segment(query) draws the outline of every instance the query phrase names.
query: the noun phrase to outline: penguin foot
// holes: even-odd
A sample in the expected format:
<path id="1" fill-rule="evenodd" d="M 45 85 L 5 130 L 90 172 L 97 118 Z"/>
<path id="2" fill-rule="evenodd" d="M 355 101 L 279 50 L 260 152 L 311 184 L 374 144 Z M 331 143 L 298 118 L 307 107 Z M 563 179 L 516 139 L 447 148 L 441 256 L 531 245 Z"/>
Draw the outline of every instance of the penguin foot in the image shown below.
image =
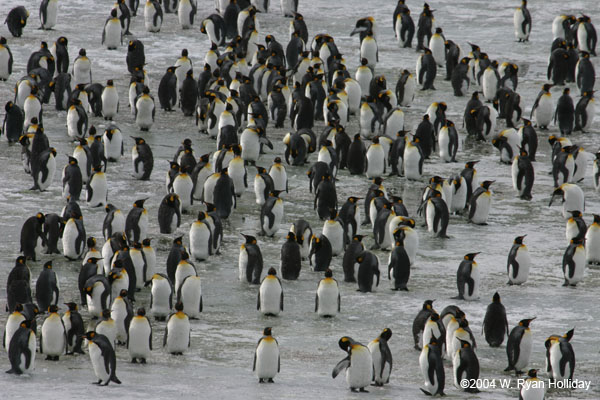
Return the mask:
<path id="1" fill-rule="evenodd" d="M 92 384 L 96 385 L 100 385 L 102 382 L 102 380 L 98 380 L 97 382 L 92 382 Z"/>
<path id="2" fill-rule="evenodd" d="M 145 358 L 141 358 L 140 361 L 141 364 L 146 364 L 146 359 Z"/>
<path id="3" fill-rule="evenodd" d="M 365 388 L 361 388 L 360 387 L 359 392 L 364 393 L 368 393 L 368 392 Z"/>
<path id="4" fill-rule="evenodd" d="M 270 383 L 274 383 L 274 382 L 273 378 L 269 378 L 267 382 Z"/>
<path id="5" fill-rule="evenodd" d="M 131 362 L 132 364 L 136 364 L 137 363 L 137 359 L 136 358 L 132 358 Z"/>
<path id="6" fill-rule="evenodd" d="M 518 376 L 523 374 L 523 371 L 519 371 L 515 370 L 515 375 Z"/>
<path id="7" fill-rule="evenodd" d="M 562 286 L 565 287 L 569 286 L 569 285 L 568 281 L 565 280 Z"/>
<path id="8" fill-rule="evenodd" d="M 265 383 L 264 379 L 260 378 L 259 379 L 259 384 Z"/>
<path id="9" fill-rule="evenodd" d="M 428 396 L 432 396 L 433 395 L 429 392 L 421 388 L 420 389 L 424 394 Z"/>

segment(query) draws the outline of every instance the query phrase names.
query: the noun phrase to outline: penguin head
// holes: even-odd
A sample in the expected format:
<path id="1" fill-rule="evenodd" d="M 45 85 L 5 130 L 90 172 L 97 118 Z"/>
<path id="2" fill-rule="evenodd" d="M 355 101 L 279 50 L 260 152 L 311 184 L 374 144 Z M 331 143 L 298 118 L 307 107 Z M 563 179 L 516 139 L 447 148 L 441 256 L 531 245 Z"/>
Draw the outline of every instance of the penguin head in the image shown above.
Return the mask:
<path id="1" fill-rule="evenodd" d="M 431 321 L 435 321 L 434 322 L 439 320 L 440 318 L 439 314 L 437 312 L 433 312 L 430 316 Z"/>
<path id="2" fill-rule="evenodd" d="M 144 86 L 143 90 L 142 88 L 142 93 L 146 95 L 148 95 L 150 92 L 150 90 L 148 86 Z"/>
<path id="3" fill-rule="evenodd" d="M 249 235 L 241 234 L 245 239 L 246 240 L 246 244 L 256 244 L 257 242 L 256 237 Z"/>
<path id="4" fill-rule="evenodd" d="M 20 327 L 26 328 L 27 329 L 31 329 L 33 321 L 34 320 L 24 320 L 20 323 Z"/>
<path id="5" fill-rule="evenodd" d="M 580 52 L 581 58 L 588 58 L 590 57 L 590 53 L 586 51 L 582 51 Z"/>
<path id="6" fill-rule="evenodd" d="M 524 319 L 520 321 L 518 325 L 523 327 L 528 328 L 531 322 L 537 318 L 535 316 L 534 318 L 528 319 Z"/>
<path id="7" fill-rule="evenodd" d="M 101 259 L 102 258 L 93 257 L 91 257 L 87 259 L 87 263 L 93 264 L 97 264 Z"/>
<path id="8" fill-rule="evenodd" d="M 121 289 L 121 291 L 119 293 L 119 297 L 124 298 L 125 298 L 128 296 L 128 292 L 127 289 Z"/>
<path id="9" fill-rule="evenodd" d="M 544 84 L 542 90 L 545 92 L 549 92 L 550 90 L 554 85 L 552 84 Z"/>
<path id="10" fill-rule="evenodd" d="M 478 160 L 476 161 L 470 161 L 465 164 L 465 168 L 468 169 L 473 169 L 475 165 L 476 164 L 480 161 Z"/>
<path id="11" fill-rule="evenodd" d="M 598 214 L 593 214 L 594 221 L 592 222 L 595 224 L 600 224 L 600 215 Z"/>
<path id="12" fill-rule="evenodd" d="M 527 374 L 529 378 L 537 378 L 537 374 L 538 370 L 536 369 L 530 369 Z"/>
<path id="13" fill-rule="evenodd" d="M 182 245 L 183 241 L 182 243 L 183 236 L 180 236 L 176 238 L 173 241 L 173 245 Z"/>
<path id="14" fill-rule="evenodd" d="M 187 251 L 183 250 L 181 252 L 181 261 L 187 261 L 189 258 L 189 253 L 188 255 Z"/>
<path id="15" fill-rule="evenodd" d="M 46 269 L 52 269 L 52 261 L 48 261 L 44 264 L 43 268 Z"/>
<path id="16" fill-rule="evenodd" d="M 270 276 L 276 276 L 277 274 L 276 269 L 272 267 L 268 270 L 268 273 L 266 273 Z"/>
<path id="17" fill-rule="evenodd" d="M 48 313 L 57 313 L 59 309 L 60 308 L 56 305 L 50 305 L 48 308 Z"/>
<path id="18" fill-rule="evenodd" d="M 570 240 L 570 243 L 576 245 L 576 246 L 580 246 L 584 244 L 585 240 L 585 238 L 583 237 L 577 237 L 579 238 L 574 238 Z"/>
<path id="19" fill-rule="evenodd" d="M 469 261 L 473 261 L 476 256 L 482 252 L 477 252 L 475 253 L 470 253 L 465 255 L 464 258 L 465 260 Z"/>
<path id="20" fill-rule="evenodd" d="M 338 344 L 341 349 L 347 352 L 349 351 L 350 347 L 354 344 L 354 340 L 351 337 L 345 336 L 339 340 Z"/>
<path id="21" fill-rule="evenodd" d="M 392 335 L 392 331 L 391 329 L 386 327 L 386 329 L 385 327 L 380 335 L 381 338 L 386 340 L 386 341 L 390 339 Z"/>
<path id="22" fill-rule="evenodd" d="M 353 237 L 353 241 L 361 242 L 364 237 L 364 235 L 354 235 Z"/>
<path id="23" fill-rule="evenodd" d="M 514 242 L 512 243 L 522 245 L 524 238 L 528 235 L 522 235 L 524 236 L 519 236 L 515 237 Z"/>
<path id="24" fill-rule="evenodd" d="M 116 9 L 112 9 L 111 12 L 111 16 L 112 18 L 116 18 L 117 16 L 117 11 Z"/>
<path id="25" fill-rule="evenodd" d="M 139 199 L 134 202 L 133 207 L 138 208 L 144 208 L 144 202 L 148 199 Z"/>
<path id="26" fill-rule="evenodd" d="M 84 57 L 86 57 L 86 50 L 82 48 L 82 49 L 79 50 L 79 56 Z"/>
<path id="27" fill-rule="evenodd" d="M 263 335 L 266 336 L 272 336 L 272 328 L 270 327 L 265 327 L 263 331 Z"/>
<path id="28" fill-rule="evenodd" d="M 134 140 L 136 145 L 141 145 L 145 143 L 145 139 L 140 137 L 133 137 Z"/>
<path id="29" fill-rule="evenodd" d="M 96 240 L 95 237 L 90 236 L 87 240 L 86 242 L 88 249 L 92 249 L 95 248 L 96 244 Z"/>
<path id="30" fill-rule="evenodd" d="M 14 308 L 14 312 L 19 312 L 20 314 L 23 310 L 23 305 L 20 303 L 16 303 Z"/>
<path id="31" fill-rule="evenodd" d="M 206 217 L 206 213 L 205 211 L 201 211 L 198 213 L 197 220 L 198 221 L 203 221 Z"/>
<path id="32" fill-rule="evenodd" d="M 461 339 L 457 339 L 460 341 L 460 348 L 468 348 L 472 347 L 470 342 Z"/>
<path id="33" fill-rule="evenodd" d="M 549 206 L 551 206 L 555 197 L 560 196 L 560 197 L 564 197 L 564 194 L 563 185 L 562 185 L 555 189 L 554 190 L 550 200 Z"/>
<path id="34" fill-rule="evenodd" d="M 469 324 L 467 319 L 466 319 L 463 311 L 459 320 L 459 327 L 465 329 L 463 328 L 467 328 Z"/>
<path id="35" fill-rule="evenodd" d="M 332 270 L 329 268 L 327 268 L 324 275 L 325 275 L 325 278 L 332 278 L 333 274 Z"/>
<path id="36" fill-rule="evenodd" d="M 78 311 L 78 307 L 77 303 L 73 302 L 68 302 L 70 303 L 63 303 L 68 307 L 69 311 Z"/>
<path id="37" fill-rule="evenodd" d="M 109 320 L 111 317 L 111 310 L 109 309 L 104 309 L 101 314 L 103 320 Z"/>
<path id="38" fill-rule="evenodd" d="M 486 189 L 484 190 L 489 190 L 489 188 L 495 181 L 486 180 L 480 184 L 482 188 Z"/>
<path id="39" fill-rule="evenodd" d="M 296 236 L 293 232 L 289 231 L 286 237 L 286 238 L 288 241 L 292 241 L 295 242 L 296 240 Z"/>
<path id="40" fill-rule="evenodd" d="M 423 304 L 422 310 L 432 310 L 433 312 L 433 303 L 435 300 L 435 299 L 433 300 L 426 300 Z"/>
<path id="41" fill-rule="evenodd" d="M 82 335 L 83 340 L 84 339 L 88 339 L 87 340 L 93 341 L 96 335 L 96 332 L 94 331 L 89 331 Z"/>
<path id="42" fill-rule="evenodd" d="M 582 215 L 581 211 L 577 210 L 570 210 L 572 211 L 568 211 L 572 216 L 572 218 L 578 218 L 582 217 Z"/>
<path id="43" fill-rule="evenodd" d="M 500 296 L 498 292 L 495 292 L 492 299 L 493 303 L 500 303 L 501 301 L 501 300 Z"/>

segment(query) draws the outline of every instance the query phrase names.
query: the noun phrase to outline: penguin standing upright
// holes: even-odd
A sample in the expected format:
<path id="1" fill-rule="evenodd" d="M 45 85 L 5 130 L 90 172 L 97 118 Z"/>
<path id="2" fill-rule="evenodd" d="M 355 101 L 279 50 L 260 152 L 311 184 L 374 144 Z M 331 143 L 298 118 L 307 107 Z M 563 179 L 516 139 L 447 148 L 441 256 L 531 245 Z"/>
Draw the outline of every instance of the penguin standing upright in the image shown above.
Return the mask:
<path id="1" fill-rule="evenodd" d="M 514 13 L 513 21 L 514 25 L 515 36 L 518 42 L 526 42 L 528 41 L 532 26 L 532 22 L 530 13 L 527 7 L 527 0 L 521 0 L 521 7 L 517 7 Z"/>
<path id="2" fill-rule="evenodd" d="M 146 315 L 146 310 L 142 307 L 137 310 L 137 314 L 133 317 L 129 326 L 127 337 L 127 347 L 132 363 L 136 363 L 139 359 L 140 364 L 145 364 L 147 359 L 150 355 L 152 350 L 152 327 Z"/>
<path id="3" fill-rule="evenodd" d="M 168 67 L 159 84 L 158 91 L 158 96 L 160 105 L 163 110 L 168 111 L 172 111 L 175 106 L 177 102 L 178 95 L 177 78 L 175 72 L 178 67 L 174 66 Z"/>
<path id="4" fill-rule="evenodd" d="M 500 296 L 497 291 L 493 297 L 492 301 L 487 308 L 483 323 L 483 330 L 485 334 L 485 339 L 491 347 L 498 347 L 503 343 L 505 332 L 507 336 L 509 333 L 505 307 L 501 302 Z"/>
<path id="5" fill-rule="evenodd" d="M 122 44 L 122 38 L 123 34 L 122 31 L 121 22 L 117 16 L 117 10 L 112 8 L 110 16 L 107 19 L 105 23 L 102 35 L 102 44 L 105 45 L 108 50 L 116 50 L 119 45 Z"/>
<path id="6" fill-rule="evenodd" d="M 12 73 L 13 63 L 13 56 L 11 51 L 7 43 L 6 38 L 2 36 L 0 39 L 0 81 L 7 81 Z"/>
<path id="7" fill-rule="evenodd" d="M 186 74 L 186 78 L 182 80 L 180 90 L 180 106 L 184 116 L 192 116 L 196 110 L 196 106 L 198 98 L 198 86 L 196 81 L 194 78 L 192 69 L 189 69 Z"/>
<path id="8" fill-rule="evenodd" d="M 335 367 L 332 373 L 334 380 L 340 372 L 346 370 L 346 381 L 352 392 L 360 391 L 361 392 L 366 392 L 365 387 L 369 386 L 373 377 L 373 361 L 371 353 L 367 347 L 349 337 L 345 336 L 340 339 L 338 343 L 341 349 L 347 352 L 348 356 L 339 362 Z"/>
<path id="9" fill-rule="evenodd" d="M 57 306 L 60 292 L 58 281 L 56 273 L 52 270 L 52 260 L 45 263 L 36 282 L 36 299 L 37 303 L 42 310 L 48 311 L 48 309 L 52 304 Z"/>
<path id="10" fill-rule="evenodd" d="M 58 308 L 55 304 L 48 307 L 49 316 L 44 321 L 41 329 L 40 342 L 40 353 L 46 354 L 46 360 L 58 361 L 60 356 L 66 352 L 66 333 L 64 324 L 58 312 Z"/>
<path id="11" fill-rule="evenodd" d="M 163 341 L 163 347 L 166 347 L 167 352 L 174 355 L 182 355 L 191 345 L 191 328 L 189 319 L 184 311 L 183 303 L 179 302 L 175 305 L 175 312 L 169 315 Z"/>
<path id="12" fill-rule="evenodd" d="M 437 71 L 437 66 L 434 58 L 432 54 L 431 49 L 424 49 L 424 53 L 420 55 L 417 61 L 417 65 L 418 83 L 423 85 L 421 90 L 429 90 L 427 89 L 435 90 L 435 87 L 433 86 Z"/>
<path id="13" fill-rule="evenodd" d="M 562 213 L 564 218 L 567 219 L 570 214 L 570 211 L 577 210 L 584 212 L 585 208 L 585 203 L 584 192 L 578 185 L 569 183 L 565 183 L 554 189 L 549 205 L 550 207 L 554 201 L 556 197 L 560 196 L 563 203 L 563 211 Z"/>
<path id="14" fill-rule="evenodd" d="M 469 219 L 470 222 L 480 225 L 487 225 L 487 221 L 491 202 L 491 195 L 492 193 L 489 189 L 490 185 L 495 181 L 484 181 L 473 193 L 470 200 Z"/>
<path id="15" fill-rule="evenodd" d="M 94 320 L 102 315 L 102 311 L 109 306 L 111 290 L 109 280 L 102 275 L 97 274 L 87 280 L 84 285 L 84 291 L 86 294 L 86 302 L 89 314 L 90 314 Z"/>
<path id="16" fill-rule="evenodd" d="M 123 137 L 120 129 L 113 125 L 109 125 L 106 129 L 104 133 L 101 138 L 103 143 L 105 160 L 105 164 L 106 166 L 106 161 L 117 162 L 124 153 L 123 146 Z"/>
<path id="17" fill-rule="evenodd" d="M 182 29 L 190 29 L 193 25 L 195 16 L 197 12 L 197 6 L 195 0 L 180 0 L 178 5 L 177 12 L 180 25 Z"/>
<path id="18" fill-rule="evenodd" d="M 432 396 L 440 395 L 444 397 L 445 375 L 441 351 L 441 346 L 437 338 L 432 337 L 429 343 L 424 345 L 419 358 L 419 362 L 422 374 L 425 380 L 424 387 L 420 390 L 427 395 Z"/>
<path id="19" fill-rule="evenodd" d="M 360 292 L 371 292 L 373 284 L 373 276 L 377 276 L 376 286 L 378 286 L 380 278 L 379 261 L 378 257 L 370 251 L 365 251 L 356 258 L 356 263 L 359 264 L 357 276 L 358 290 Z"/>
<path id="20" fill-rule="evenodd" d="M 575 354 L 572 346 L 570 342 L 574 334 L 574 327 L 563 336 L 553 335 L 548 338 L 545 342 L 546 352 L 546 358 L 547 372 L 550 372 L 553 380 L 558 382 L 565 381 L 572 381 L 575 367 Z"/>
<path id="21" fill-rule="evenodd" d="M 480 368 L 478 359 L 470 342 L 462 340 L 460 340 L 461 346 L 456 351 L 453 357 L 453 365 L 454 385 L 458 388 L 462 388 L 465 392 L 478 393 L 479 389 L 475 387 L 464 387 L 464 380 L 471 382 L 476 381 L 479 377 Z"/>
<path id="22" fill-rule="evenodd" d="M 457 273 L 457 283 L 459 295 L 455 298 L 467 300 L 477 300 L 479 296 L 480 276 L 478 263 L 474 261 L 475 256 L 480 252 L 475 253 L 470 253 L 464 256 L 464 259 L 459 266 Z"/>
<path id="23" fill-rule="evenodd" d="M 35 331 L 31 328 L 32 324 L 32 320 L 24 320 L 12 336 L 8 349 L 8 357 L 12 368 L 6 372 L 8 373 L 20 375 L 34 369 L 37 343 Z"/>
<path id="24" fill-rule="evenodd" d="M 106 215 L 103 224 L 103 234 L 105 239 L 110 238 L 114 233 L 119 232 L 125 232 L 125 217 L 121 211 L 112 204 L 107 204 L 105 207 Z"/>
<path id="25" fill-rule="evenodd" d="M 418 137 L 411 141 L 408 137 L 404 148 L 403 161 L 403 168 L 405 177 L 410 180 L 420 180 L 423 173 L 424 154 L 421 148 Z M 402 141 L 402 138 L 398 139 Z"/>
<path id="26" fill-rule="evenodd" d="M 153 168 L 154 162 L 152 150 L 143 137 L 134 137 L 135 143 L 132 149 L 131 155 L 132 153 L 133 172 L 134 178 L 141 180 L 149 180 Z"/>
<path id="27" fill-rule="evenodd" d="M 279 346 L 277 340 L 272 337 L 272 328 L 268 327 L 263 330 L 263 337 L 258 342 L 255 351 L 253 365 L 253 371 L 255 371 L 260 383 L 264 383 L 265 382 L 274 383 L 273 379 L 280 370 L 280 361 Z"/>
<path id="28" fill-rule="evenodd" d="M 194 260 L 203 261 L 207 259 L 212 253 L 212 234 L 211 229 L 206 220 L 207 215 L 205 211 L 200 211 L 198 215 L 197 220 L 193 222 L 190 228 L 189 238 L 190 242 L 190 251 L 191 255 Z"/>
<path id="29" fill-rule="evenodd" d="M 392 290 L 397 290 L 408 291 L 407 285 L 410 275 L 410 268 L 411 262 L 404 246 L 404 231 L 400 230 L 399 235 L 396 239 L 395 244 L 390 254 L 388 266 L 388 279 L 391 279 L 391 273 L 393 269 L 394 282 Z"/>
<path id="30" fill-rule="evenodd" d="M 106 205 L 108 196 L 108 186 L 106 176 L 102 169 L 102 165 L 97 165 L 93 167 L 93 172 L 90 178 L 87 183 L 86 189 L 87 195 L 87 200 L 88 204 L 92 207 L 102 207 Z"/>
<path id="31" fill-rule="evenodd" d="M 116 358 L 115 351 L 112 344 L 105 335 L 92 331 L 83 334 L 83 338 L 88 340 L 88 349 L 90 357 L 95 374 L 98 379 L 97 384 L 100 384 L 104 386 L 108 385 L 111 381 L 121 385 L 121 381 L 116 377 Z"/>
<path id="32" fill-rule="evenodd" d="M 134 202 L 133 207 L 129 212 L 126 218 L 125 225 L 125 233 L 129 241 L 140 242 L 147 237 L 148 221 L 148 216 L 147 211 L 144 207 L 145 198 Z"/>
<path id="33" fill-rule="evenodd" d="M 150 312 L 157 321 L 164 321 L 171 311 L 172 307 L 172 289 L 170 280 L 166 275 L 158 273 L 152 276 Z"/>
<path id="34" fill-rule="evenodd" d="M 426 204 L 426 220 L 429 233 L 434 233 L 437 237 L 444 238 L 448 238 L 446 231 L 447 229 L 449 218 L 449 211 L 446 202 L 443 200 L 440 192 L 436 190 L 432 190 L 430 199 L 429 197 Z"/>
<path id="35" fill-rule="evenodd" d="M 86 50 L 82 48 L 79 52 L 73 64 L 73 72 L 72 70 L 73 79 L 72 83 L 74 87 L 79 84 L 92 84 L 92 67 L 91 60 L 87 56 Z"/>
<path id="36" fill-rule="evenodd" d="M 173 181 L 173 193 L 179 196 L 181 210 L 184 214 L 188 212 L 193 204 L 193 196 L 194 184 L 189 172 L 191 167 L 187 166 L 180 166 L 179 173 Z"/>
<path id="37" fill-rule="evenodd" d="M 250 235 L 241 234 L 245 239 L 245 243 L 241 245 L 238 261 L 239 271 L 239 280 L 254 284 L 259 284 L 263 266 L 263 257 L 255 237 Z"/>
<path id="38" fill-rule="evenodd" d="M 533 166 L 530 158 L 527 152 L 523 149 L 521 149 L 520 154 L 513 159 L 511 171 L 512 177 L 513 187 L 518 193 L 520 198 L 524 200 L 531 200 L 532 196 L 531 192 L 535 178 Z"/>
<path id="39" fill-rule="evenodd" d="M 144 20 L 146 31 L 155 33 L 160 31 L 162 25 L 163 17 L 163 11 L 161 6 L 158 0 L 146 0 L 144 11 Z"/>
<path id="40" fill-rule="evenodd" d="M 594 91 L 584 91 L 582 95 L 575 108 L 575 126 L 573 130 L 576 131 L 586 132 L 592 125 L 594 120 L 595 114 L 595 104 Z"/>
<path id="41" fill-rule="evenodd" d="M 330 269 L 326 269 L 325 274 L 325 278 L 321 279 L 318 285 L 315 302 L 315 312 L 317 312 L 320 317 L 333 317 L 340 311 L 341 303 L 341 298 L 337 281 L 333 278 L 333 274 Z"/>
<path id="42" fill-rule="evenodd" d="M 135 104 L 135 120 L 136 124 L 140 129 L 142 131 L 149 131 L 152 126 L 154 122 L 155 114 L 155 105 L 153 96 L 151 96 L 148 86 L 144 86 L 142 90 L 142 94 L 136 99 Z"/>
<path id="43" fill-rule="evenodd" d="M 380 143 L 379 137 L 373 137 L 373 143 L 369 147 L 366 153 L 366 176 L 370 179 L 382 176 L 386 171 L 385 160 L 386 162 L 386 155 L 382 145 Z"/>
<path id="44" fill-rule="evenodd" d="M 526 235 L 522 236 L 519 236 L 515 238 L 508 256 L 507 265 L 507 272 L 509 280 L 508 285 L 519 285 L 527 281 L 529 275 L 529 271 L 531 263 L 529 252 L 526 245 L 523 244 L 523 240 Z"/>
<path id="45" fill-rule="evenodd" d="M 83 255 L 85 250 L 86 234 L 82 216 L 75 218 L 74 213 L 72 213 L 65 224 L 63 232 L 62 242 L 63 248 L 63 253 L 66 258 L 70 260 L 75 260 L 81 258 Z"/>
<path id="46" fill-rule="evenodd" d="M 286 238 L 286 242 L 282 245 L 281 252 L 281 270 L 282 278 L 288 280 L 296 280 L 299 276 L 301 268 L 301 261 L 300 246 L 297 242 L 294 232 L 289 232 Z"/>
<path id="47" fill-rule="evenodd" d="M 508 366 L 504 372 L 514 370 L 517 376 L 522 373 L 522 369 L 526 367 L 529 361 L 531 355 L 533 338 L 529 326 L 535 318 L 521 320 L 518 325 L 511 330 L 509 335 L 506 349 L 508 358 Z"/>
<path id="48" fill-rule="evenodd" d="M 422 12 L 419 17 L 417 28 L 417 44 L 416 51 L 426 50 L 425 45 L 429 43 L 431 39 L 432 35 L 433 21 L 434 23 L 433 11 L 427 3 L 424 3 Z"/>
<path id="49" fill-rule="evenodd" d="M 37 213 L 36 215 L 31 217 L 26 220 L 21 229 L 20 242 L 20 252 L 22 252 L 24 257 L 36 261 L 36 249 L 40 241 L 42 245 L 46 245 L 46 236 L 43 231 L 43 227 L 45 220 L 45 215 L 42 213 Z"/>
<path id="50" fill-rule="evenodd" d="M 543 130 L 547 130 L 552 118 L 552 112 L 554 108 L 553 104 L 552 97 L 550 90 L 553 85 L 551 84 L 544 84 L 542 89 L 539 93 L 536 99 L 532 108 L 530 119 L 535 115 L 536 122 L 538 127 Z"/>
<path id="51" fill-rule="evenodd" d="M 373 362 L 373 369 L 375 386 L 382 386 L 387 383 L 389 383 L 389 379 L 392 367 L 392 354 L 387 342 L 388 342 L 392 335 L 392 330 L 389 328 L 384 328 L 379 337 L 370 342 L 367 346 L 371 353 Z"/>
<path id="52" fill-rule="evenodd" d="M 257 305 L 257 309 L 265 316 L 278 316 L 281 311 L 283 311 L 283 306 L 284 296 L 282 286 L 280 280 L 276 275 L 276 271 L 274 268 L 270 268 L 266 277 L 262 281 L 259 289 Z"/>
<path id="53" fill-rule="evenodd" d="M 587 231 L 585 235 L 586 262 L 589 264 L 600 264 L 600 246 L 599 248 L 600 240 L 600 215 L 594 213 L 593 217 L 594 217 L 593 223 L 588 226 Z"/>
<path id="54" fill-rule="evenodd" d="M 114 319 L 116 327 L 116 339 L 118 344 L 126 344 L 130 324 L 133 317 L 133 308 L 131 303 L 127 297 L 128 294 L 126 289 L 123 289 L 113 301 L 111 307 L 111 317 Z M 140 276 L 140 280 L 144 277 Z"/>
<path id="55" fill-rule="evenodd" d="M 78 310 L 78 306 L 75 302 L 65 303 L 68 308 L 62 318 L 66 336 L 66 355 L 78 353 L 79 354 L 84 354 L 84 353 L 81 347 L 83 341 L 81 337 L 85 332 L 83 320 Z"/>
<path id="56" fill-rule="evenodd" d="M 563 256 L 562 266 L 564 277 L 564 282 L 563 286 L 575 286 L 583 279 L 586 263 L 586 258 L 584 244 L 584 238 L 582 237 L 571 239 L 569 244 Z"/>
<path id="57" fill-rule="evenodd" d="M 6 136 L 9 143 L 14 143 L 18 142 L 23 130 L 24 120 L 24 115 L 22 109 L 16 104 L 10 101 L 5 104 L 5 112 L 6 112 L 2 127 L 2 131 Z M 0 54 L 0 62 L 1 60 L 1 52 Z M 1 63 L 0 66 L 1 69 Z"/>

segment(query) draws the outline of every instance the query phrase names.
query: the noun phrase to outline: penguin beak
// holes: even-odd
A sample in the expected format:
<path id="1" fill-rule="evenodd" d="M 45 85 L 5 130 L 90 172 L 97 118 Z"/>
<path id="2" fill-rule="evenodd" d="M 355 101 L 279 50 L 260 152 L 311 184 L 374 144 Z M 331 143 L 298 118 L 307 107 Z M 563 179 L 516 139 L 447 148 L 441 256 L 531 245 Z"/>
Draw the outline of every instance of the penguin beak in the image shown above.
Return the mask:
<path id="1" fill-rule="evenodd" d="M 352 36 L 358 33 L 366 31 L 367 29 L 366 27 L 360 26 L 362 27 L 357 27 L 351 32 L 350 36 Z"/>

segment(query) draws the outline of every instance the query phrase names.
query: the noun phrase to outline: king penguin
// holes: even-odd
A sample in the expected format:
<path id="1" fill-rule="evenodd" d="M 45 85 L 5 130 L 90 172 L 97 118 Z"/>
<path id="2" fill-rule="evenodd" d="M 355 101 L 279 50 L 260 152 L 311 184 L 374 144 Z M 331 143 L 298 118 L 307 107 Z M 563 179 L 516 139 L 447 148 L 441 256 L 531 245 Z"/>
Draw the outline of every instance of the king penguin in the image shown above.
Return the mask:
<path id="1" fill-rule="evenodd" d="M 348 353 L 348 356 L 339 362 L 335 367 L 331 375 L 335 379 L 342 371 L 346 370 L 346 381 L 352 392 L 360 391 L 361 392 L 368 392 L 365 388 L 370 385 L 373 377 L 373 361 L 371 353 L 367 347 L 349 337 L 345 336 L 340 339 L 338 343 L 341 349 Z"/>
<path id="2" fill-rule="evenodd" d="M 47 318 L 44 321 L 41 329 L 40 342 L 40 353 L 47 355 L 45 360 L 58 361 L 60 356 L 64 354 L 66 350 L 66 334 L 65 327 L 61 318 L 58 313 L 58 307 L 55 305 L 51 305 L 47 310 L 49 314 Z"/>
<path id="3" fill-rule="evenodd" d="M 563 286 L 576 286 L 583 278 L 586 265 L 586 258 L 584 244 L 584 237 L 579 238 L 574 238 L 570 240 L 570 244 L 565 251 L 562 262 L 562 268 L 564 276 L 564 282 Z"/>
<path id="4" fill-rule="evenodd" d="M 145 364 L 148 357 L 150 357 L 152 349 L 152 327 L 146 315 L 146 310 L 142 307 L 137 310 L 137 314 L 133 318 L 130 323 L 127 337 L 127 347 L 132 363 L 136 363 L 139 359 L 140 364 Z"/>
<path id="5" fill-rule="evenodd" d="M 529 362 L 531 356 L 532 350 L 533 336 L 529 327 L 530 323 L 536 318 L 535 318 L 521 320 L 511 331 L 508 337 L 507 347 L 506 348 L 508 360 L 508 366 L 504 372 L 514 370 L 516 375 L 523 374 L 522 369 L 526 367 Z"/>
<path id="6" fill-rule="evenodd" d="M 427 395 L 432 396 L 441 395 L 439 396 L 444 396 L 445 378 L 445 374 L 441 352 L 441 346 L 437 338 L 432 337 L 429 343 L 423 347 L 419 359 L 422 376 L 425 378 L 424 387 L 420 390 Z"/>
<path id="7" fill-rule="evenodd" d="M 480 253 L 470 253 L 464 256 L 464 259 L 459 266 L 457 273 L 457 283 L 459 295 L 455 298 L 467 300 L 477 300 L 479 297 L 480 275 L 478 263 L 474 261 L 475 256 Z"/>
<path id="8" fill-rule="evenodd" d="M 392 335 L 392 330 L 389 328 L 384 328 L 380 335 L 372 341 L 367 346 L 371 353 L 373 362 L 373 367 L 375 386 L 383 386 L 384 384 L 389 383 L 389 379 L 391 372 L 393 360 L 392 357 L 392 353 L 388 345 L 388 342 Z"/>
<path id="9" fill-rule="evenodd" d="M 266 327 L 263 332 L 263 336 L 258 342 L 255 351 L 253 365 L 253 371 L 255 371 L 260 383 L 268 382 L 269 383 L 274 383 L 273 379 L 280 370 L 280 357 L 278 341 L 272 336 L 272 327 Z"/>
<path id="10" fill-rule="evenodd" d="M 163 347 L 166 347 L 167 352 L 174 355 L 183 355 L 191 345 L 191 329 L 189 319 L 187 315 L 184 311 L 183 303 L 179 302 L 175 305 L 175 312 L 169 315 L 167 319 L 167 325 L 165 331 L 163 342 Z"/>
<path id="11" fill-rule="evenodd" d="M 518 42 L 526 42 L 528 41 L 532 26 L 532 21 L 530 13 L 527 7 L 527 0 L 521 0 L 521 6 L 516 8 L 513 18 L 515 36 Z"/>
<path id="12" fill-rule="evenodd" d="M 560 336 L 556 335 L 552 335 L 545 341 L 546 353 L 546 358 L 547 372 L 551 373 L 551 379 L 558 382 L 567 381 L 572 381 L 575 367 L 575 354 L 572 346 L 570 342 L 574 334 L 574 327 L 564 335 Z"/>
<path id="13" fill-rule="evenodd" d="M 257 305 L 257 309 L 265 316 L 278 316 L 283 309 L 284 295 L 280 279 L 277 277 L 275 268 L 270 268 L 266 277 L 262 281 L 259 289 Z"/>
<path id="14" fill-rule="evenodd" d="M 509 253 L 507 263 L 508 285 L 519 285 L 526 282 L 528 278 L 531 261 L 527 246 L 523 244 L 523 240 L 526 235 L 522 236 L 519 236 L 515 238 Z"/>
<path id="15" fill-rule="evenodd" d="M 105 386 L 109 384 L 111 381 L 118 384 L 122 384 L 116 375 L 116 356 L 112 345 L 109 340 L 105 335 L 91 331 L 84 334 L 83 338 L 88 340 L 88 349 L 93 368 L 98 381 L 96 384 Z"/>
<path id="16" fill-rule="evenodd" d="M 11 365 L 11 369 L 5 372 L 20 375 L 34 369 L 37 343 L 35 331 L 31 328 L 32 324 L 32 320 L 24 320 L 12 336 L 10 341 L 8 357 Z"/>
<path id="17" fill-rule="evenodd" d="M 487 307 L 482 327 L 485 335 L 485 339 L 490 346 L 491 347 L 498 347 L 503 343 L 505 334 L 509 334 L 508 324 L 505 307 L 501 302 L 500 296 L 497 291 L 493 296 L 492 301 Z"/>

